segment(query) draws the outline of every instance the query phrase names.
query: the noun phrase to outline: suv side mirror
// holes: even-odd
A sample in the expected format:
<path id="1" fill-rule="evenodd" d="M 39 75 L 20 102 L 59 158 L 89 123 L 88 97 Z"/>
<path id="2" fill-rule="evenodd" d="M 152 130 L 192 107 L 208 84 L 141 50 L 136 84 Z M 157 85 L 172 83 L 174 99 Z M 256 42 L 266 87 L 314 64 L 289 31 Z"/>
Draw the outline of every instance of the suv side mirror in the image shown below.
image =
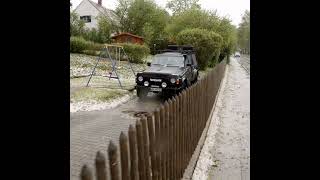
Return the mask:
<path id="1" fill-rule="evenodd" d="M 147 66 L 151 66 L 151 63 L 149 62 L 147 62 Z"/>

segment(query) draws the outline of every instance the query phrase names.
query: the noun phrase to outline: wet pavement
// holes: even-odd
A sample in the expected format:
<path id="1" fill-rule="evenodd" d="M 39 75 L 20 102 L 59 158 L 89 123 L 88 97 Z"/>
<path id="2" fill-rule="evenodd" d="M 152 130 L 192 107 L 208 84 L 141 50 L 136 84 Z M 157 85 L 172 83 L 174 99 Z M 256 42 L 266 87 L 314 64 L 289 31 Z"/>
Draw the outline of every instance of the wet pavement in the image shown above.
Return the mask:
<path id="1" fill-rule="evenodd" d="M 87 164 L 92 170 L 93 168 L 96 152 L 99 151 L 106 155 L 108 146 L 110 140 L 118 144 L 118 139 L 121 131 L 126 132 L 130 124 L 134 124 L 136 119 L 143 114 L 154 111 L 159 105 L 165 101 L 161 96 L 149 92 L 149 96 L 143 101 L 136 97 L 129 101 L 115 108 L 98 111 L 93 111 L 70 113 L 70 132 L 71 130 L 70 139 L 70 179 L 79 179 L 79 175 L 82 165 Z"/>

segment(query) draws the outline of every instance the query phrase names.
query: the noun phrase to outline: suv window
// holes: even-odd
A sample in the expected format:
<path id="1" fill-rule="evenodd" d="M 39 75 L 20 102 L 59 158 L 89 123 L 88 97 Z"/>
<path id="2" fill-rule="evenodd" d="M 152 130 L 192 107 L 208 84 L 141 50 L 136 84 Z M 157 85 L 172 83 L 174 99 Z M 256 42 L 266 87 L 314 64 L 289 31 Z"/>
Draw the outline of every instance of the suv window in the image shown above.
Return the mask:
<path id="1" fill-rule="evenodd" d="M 198 64 L 197 63 L 195 54 L 192 54 L 193 63 L 192 61 L 193 65 L 197 66 Z"/>
<path id="2" fill-rule="evenodd" d="M 181 56 L 155 56 L 151 64 L 154 65 L 171 66 L 183 66 L 184 64 L 183 65 L 184 61 L 184 58 Z"/>
<path id="3" fill-rule="evenodd" d="M 191 55 L 185 55 L 186 61 L 185 60 L 185 65 L 189 64 L 193 64 L 192 63 Z"/>

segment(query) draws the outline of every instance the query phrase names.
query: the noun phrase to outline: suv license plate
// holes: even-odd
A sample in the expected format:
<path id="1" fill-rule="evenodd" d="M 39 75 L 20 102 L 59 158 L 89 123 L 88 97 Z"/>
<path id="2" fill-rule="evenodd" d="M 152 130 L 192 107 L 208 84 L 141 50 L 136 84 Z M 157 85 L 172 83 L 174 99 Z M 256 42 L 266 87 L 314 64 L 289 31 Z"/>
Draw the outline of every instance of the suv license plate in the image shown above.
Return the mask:
<path id="1" fill-rule="evenodd" d="M 155 91 L 160 92 L 162 91 L 162 88 L 150 88 L 151 91 Z"/>

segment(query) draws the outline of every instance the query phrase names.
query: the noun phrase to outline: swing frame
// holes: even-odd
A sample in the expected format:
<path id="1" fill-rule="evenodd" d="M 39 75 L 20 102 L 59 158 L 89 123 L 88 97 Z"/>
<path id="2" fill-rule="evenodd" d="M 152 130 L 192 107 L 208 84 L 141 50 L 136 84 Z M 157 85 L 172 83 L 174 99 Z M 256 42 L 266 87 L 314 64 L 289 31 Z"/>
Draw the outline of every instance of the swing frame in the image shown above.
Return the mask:
<path id="1" fill-rule="evenodd" d="M 86 87 L 88 87 L 94 73 L 99 62 L 101 61 L 103 53 L 106 52 L 108 57 L 107 59 L 111 61 L 112 68 L 112 72 L 109 72 L 109 76 L 107 76 L 109 79 L 110 80 L 111 78 L 116 79 L 118 79 L 118 82 L 121 88 L 122 90 L 123 88 L 119 75 L 118 77 L 117 66 L 117 62 L 119 59 L 119 67 L 121 68 L 120 64 L 121 60 L 121 52 L 123 52 L 124 56 L 126 56 L 127 57 L 129 66 L 132 71 L 134 76 L 136 77 L 136 74 L 132 66 L 130 61 L 130 57 L 128 56 L 124 50 L 123 46 L 118 45 L 114 44 L 104 44 L 104 46 L 100 52 L 98 58 L 97 56 L 97 61 L 94 67 L 86 85 Z M 115 47 L 115 59 L 112 58 L 110 52 L 112 50 L 111 47 Z M 114 72 L 116 76 L 111 76 L 113 73 Z"/>

